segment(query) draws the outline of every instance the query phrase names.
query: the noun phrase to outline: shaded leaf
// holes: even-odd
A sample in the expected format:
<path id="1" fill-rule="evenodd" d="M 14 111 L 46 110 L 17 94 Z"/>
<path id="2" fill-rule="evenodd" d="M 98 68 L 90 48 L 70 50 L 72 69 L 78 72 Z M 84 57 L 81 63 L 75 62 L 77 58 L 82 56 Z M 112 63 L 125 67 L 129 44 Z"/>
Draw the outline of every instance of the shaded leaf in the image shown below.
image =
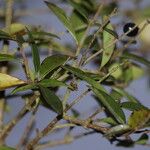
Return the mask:
<path id="1" fill-rule="evenodd" d="M 123 89 L 122 88 L 118 88 L 114 87 L 113 90 L 117 92 L 124 97 L 125 97 L 131 102 L 139 103 L 139 100 L 133 96 L 131 95 Z"/>
<path id="2" fill-rule="evenodd" d="M 12 94 L 16 94 L 15 93 L 28 90 L 37 89 L 39 88 L 39 85 L 45 87 L 53 87 L 51 88 L 62 86 L 68 86 L 66 84 L 60 81 L 53 79 L 45 79 L 37 83 L 33 83 L 19 87 L 15 88 L 12 92 Z"/>
<path id="3" fill-rule="evenodd" d="M 141 109 L 139 110 L 133 111 L 133 112 L 130 116 L 128 120 L 128 123 L 131 128 L 135 130 L 142 128 L 143 128 L 150 119 L 150 110 L 146 109 Z"/>
<path id="4" fill-rule="evenodd" d="M 32 83 L 32 84 L 25 85 L 20 87 L 15 88 L 11 93 L 13 94 L 17 94 L 15 93 L 20 92 L 28 90 L 37 89 L 38 88 L 36 84 Z"/>
<path id="5" fill-rule="evenodd" d="M 143 134 L 142 134 L 140 138 L 136 141 L 134 142 L 137 144 L 143 145 L 147 144 L 148 140 L 149 140 L 149 136 L 145 133 Z"/>
<path id="6" fill-rule="evenodd" d="M 49 2 L 45 1 L 46 4 L 49 8 L 58 18 L 64 25 L 70 33 L 77 43 L 79 43 L 77 41 L 75 32 L 71 24 L 70 20 L 67 16 L 63 9 L 60 8 L 54 4 Z"/>
<path id="7" fill-rule="evenodd" d="M 99 119 L 98 122 L 104 122 L 114 126 L 115 125 L 119 124 L 114 120 L 114 119 L 110 117 L 106 117 L 106 118 Z"/>
<path id="8" fill-rule="evenodd" d="M 87 22 L 88 21 L 87 16 L 88 16 L 87 11 L 81 6 L 83 5 L 79 5 L 81 4 L 74 2 L 76 1 L 68 0 L 67 0 L 75 10 L 79 13 L 80 13 L 80 16 L 81 14 L 84 18 L 84 20 L 85 18 Z"/>
<path id="9" fill-rule="evenodd" d="M 19 85 L 25 84 L 25 81 L 19 79 L 12 76 L 6 74 L 0 73 L 0 91 L 5 90 L 5 89 Z"/>
<path id="10" fill-rule="evenodd" d="M 108 44 L 112 43 L 115 39 L 114 35 L 111 34 L 104 30 L 103 33 L 103 53 L 102 57 L 101 66 L 100 65 L 101 68 L 105 66 L 107 64 L 111 57 L 113 53 L 115 46 L 115 44 L 111 44 L 113 45 L 108 47 Z M 108 27 L 108 29 L 113 31 L 113 28 L 111 24 L 109 23 L 106 27 L 107 29 Z"/>
<path id="11" fill-rule="evenodd" d="M 39 86 L 40 88 L 41 93 L 45 101 L 56 113 L 61 114 L 63 113 L 63 108 L 61 100 L 57 97 L 59 96 L 54 95 L 56 94 L 50 90 L 49 89 L 42 86 Z"/>
<path id="12" fill-rule="evenodd" d="M 60 81 L 53 79 L 45 79 L 41 81 L 37 84 L 42 86 L 45 87 L 55 87 L 64 86 L 68 86 L 66 84 Z"/>
<path id="13" fill-rule="evenodd" d="M 27 29 L 29 38 L 29 41 L 32 41 L 30 43 L 32 50 L 33 64 L 34 64 L 35 72 L 38 73 L 40 65 L 40 58 L 38 49 L 37 45 L 36 45 L 33 37 L 30 31 Z"/>
<path id="14" fill-rule="evenodd" d="M 87 75 L 86 73 L 81 70 L 77 68 L 76 68 L 66 65 L 67 66 L 62 66 L 62 68 L 70 72 L 80 78 L 84 80 L 95 88 L 100 90 L 106 92 L 106 91 L 103 86 L 100 85 L 100 83 L 98 83 Z"/>
<path id="15" fill-rule="evenodd" d="M 123 102 L 122 104 L 121 102 L 121 107 L 127 109 L 131 111 L 143 109 L 146 109 L 146 107 L 139 103 L 131 102 Z"/>
<path id="16" fill-rule="evenodd" d="M 54 56 L 50 56 L 44 59 L 40 67 L 40 79 L 42 79 L 52 71 L 56 68 L 63 64 L 64 62 L 65 64 L 65 60 L 66 61 L 68 57 L 64 55 L 52 55 Z"/>
<path id="17" fill-rule="evenodd" d="M 124 124 L 126 119 L 125 118 L 124 112 L 122 110 L 119 104 L 109 95 L 104 92 L 93 88 L 92 91 L 93 89 L 93 91 L 99 99 L 100 102 L 104 105 L 107 110 L 109 110 L 109 111 L 113 116 L 119 123 Z"/>

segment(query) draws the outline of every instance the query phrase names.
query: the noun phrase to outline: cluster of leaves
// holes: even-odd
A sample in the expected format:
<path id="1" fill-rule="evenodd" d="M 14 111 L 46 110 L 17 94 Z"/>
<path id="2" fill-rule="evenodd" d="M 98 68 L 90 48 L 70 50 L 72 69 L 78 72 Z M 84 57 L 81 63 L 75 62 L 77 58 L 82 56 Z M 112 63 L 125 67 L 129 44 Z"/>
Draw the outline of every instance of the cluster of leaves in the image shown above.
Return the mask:
<path id="1" fill-rule="evenodd" d="M 69 17 L 65 11 L 53 3 L 45 2 L 48 7 L 57 17 L 73 37 L 77 46 L 82 45 L 83 49 L 87 48 L 90 42 L 91 44 L 90 48 L 90 55 L 102 49 L 102 54 L 99 58 L 99 71 L 87 70 L 82 66 L 75 65 L 77 54 L 54 40 L 55 38 L 60 39 L 57 35 L 40 30 L 41 29 L 31 28 L 19 23 L 14 23 L 8 28 L 0 29 L 0 38 L 3 40 L 11 40 L 18 43 L 18 47 L 22 48 L 26 42 L 31 47 L 33 64 L 34 66 L 34 74 L 30 69 L 28 81 L 24 81 L 9 75 L 0 73 L 0 90 L 4 90 L 11 87 L 17 86 L 12 92 L 13 95 L 19 92 L 30 90 L 35 91 L 39 91 L 40 95 L 40 100 L 39 104 L 51 109 L 58 114 L 63 115 L 64 110 L 61 99 L 56 94 L 57 87 L 65 87 L 71 90 L 77 90 L 67 81 L 71 81 L 73 75 L 80 81 L 84 81 L 88 84 L 88 88 L 92 91 L 99 105 L 104 107 L 106 112 L 106 118 L 100 119 L 100 122 L 104 122 L 109 126 L 109 130 L 104 135 L 109 139 L 113 139 L 125 133 L 129 134 L 150 126 L 150 109 L 139 102 L 136 98 L 125 91 L 124 88 L 128 86 L 132 81 L 137 79 L 144 74 L 144 69 L 140 66 L 145 65 L 148 69 L 150 66 L 150 62 L 142 57 L 128 51 L 122 51 L 118 53 L 115 41 L 118 37 L 109 19 L 110 14 L 116 6 L 114 3 L 109 7 L 104 7 L 102 10 L 101 22 L 96 21 L 92 26 L 94 30 L 93 33 L 87 34 L 87 29 L 90 23 L 89 17 L 96 13 L 97 7 L 95 2 L 89 1 L 83 1 L 67 0 L 72 7 L 72 11 Z M 59 55 L 53 55 L 46 57 L 41 63 L 39 50 L 43 45 L 47 47 L 50 46 L 55 51 L 59 52 Z M 19 63 L 24 63 L 24 60 L 16 58 L 14 54 L 8 54 L 0 53 L 0 62 L 4 62 L 15 61 Z M 135 143 L 140 144 L 146 144 L 148 137 L 145 133 L 137 140 L 132 142 L 133 145 Z M 128 119 L 124 112 L 124 109 L 133 112 Z M 110 93 L 106 90 L 105 86 L 109 86 L 111 89 Z M 102 32 L 96 33 L 100 25 Z M 103 27 L 103 25 L 108 18 L 108 22 Z M 126 97 L 126 102 L 121 100 Z M 2 147 L 1 149 L 6 149 Z M 82 51 L 80 51 L 81 55 Z"/>

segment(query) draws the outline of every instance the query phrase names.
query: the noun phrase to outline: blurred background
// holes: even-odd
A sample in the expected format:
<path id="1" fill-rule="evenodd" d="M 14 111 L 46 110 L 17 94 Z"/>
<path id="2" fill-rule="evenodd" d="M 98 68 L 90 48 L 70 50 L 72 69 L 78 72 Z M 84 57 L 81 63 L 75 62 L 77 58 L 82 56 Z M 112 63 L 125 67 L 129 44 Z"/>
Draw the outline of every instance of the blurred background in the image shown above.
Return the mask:
<path id="1" fill-rule="evenodd" d="M 62 24 L 59 21 L 49 10 L 45 4 L 43 0 L 15 0 L 14 7 L 14 13 L 13 22 L 20 22 L 26 25 L 30 25 L 34 26 L 39 27 L 45 30 L 56 34 L 60 36 L 61 40 L 59 42 L 74 48 L 73 41 Z M 148 0 L 111 0 L 96 0 L 105 4 L 117 3 L 117 5 L 119 14 L 116 17 L 112 18 L 112 22 L 116 28 L 116 32 L 120 35 L 123 33 L 122 28 L 126 22 L 138 22 L 145 19 L 150 16 L 150 1 Z M 114 142 L 113 145 L 99 134 L 95 133 L 77 140 L 70 144 L 50 148 L 54 150 L 68 150 L 85 149 L 89 150 L 92 149 L 96 150 L 101 149 L 106 150 L 111 149 L 115 150 L 119 149 L 124 150 L 125 148 L 116 146 Z M 149 76 L 148 74 L 143 77 L 131 83 L 129 87 L 126 90 L 128 91 L 139 99 L 141 103 L 150 108 L 150 85 Z M 145 37 L 137 37 L 138 42 L 130 47 L 131 51 L 136 51 L 140 53 L 144 57 L 150 60 L 150 29 L 145 32 Z M 12 90 L 7 90 L 7 102 L 9 107 L 10 105 L 10 110 L 6 113 L 5 118 L 6 123 L 17 114 L 22 107 L 24 103 L 20 98 L 10 96 L 10 91 Z M 23 129 L 25 126 L 31 114 L 27 114 L 13 130 L 7 140 L 7 145 L 14 147 L 23 133 Z M 44 128 L 55 115 L 56 114 L 47 109 L 41 106 L 38 111 L 36 115 L 36 127 L 40 130 Z M 78 110 L 82 110 L 83 114 L 90 114 L 89 110 L 92 108 L 97 108 L 97 104 L 89 95 L 83 98 L 86 99 L 86 106 L 84 100 L 74 107 Z M 25 74 L 20 70 L 21 66 L 13 67 L 17 65 L 12 63 L 10 72 L 13 75 L 22 79 L 25 79 Z M 0 28 L 4 28 L 4 18 L 5 0 L 0 0 Z M 63 132 L 53 133 L 45 138 L 42 141 L 59 139 L 65 135 L 65 129 Z M 69 13 L 71 9 L 66 5 L 65 0 L 54 0 L 50 2 L 56 3 L 63 8 Z M 127 149 L 140 150 L 149 150 L 149 147 L 143 146 L 135 146 Z M 12 49 L 12 53 L 18 46 L 12 41 L 10 44 L 10 52 Z M 42 59 L 50 53 L 43 48 L 41 54 Z M 79 128 L 74 131 L 74 133 L 79 133 L 87 130 Z M 64 90 L 63 88 L 58 91 L 58 95 L 63 96 Z M 81 93 L 85 86 L 84 84 L 79 87 Z M 76 96 L 76 92 L 71 95 L 71 100 Z M 32 138 L 37 133 L 34 131 L 31 136 Z M 30 54 L 30 49 L 27 48 L 26 52 Z M 95 68 L 94 64 L 87 67 Z M 0 47 L 2 46 L 2 42 L 0 42 Z M 141 16 L 138 14 L 140 12 Z M 141 15 L 144 14 L 144 17 Z"/>

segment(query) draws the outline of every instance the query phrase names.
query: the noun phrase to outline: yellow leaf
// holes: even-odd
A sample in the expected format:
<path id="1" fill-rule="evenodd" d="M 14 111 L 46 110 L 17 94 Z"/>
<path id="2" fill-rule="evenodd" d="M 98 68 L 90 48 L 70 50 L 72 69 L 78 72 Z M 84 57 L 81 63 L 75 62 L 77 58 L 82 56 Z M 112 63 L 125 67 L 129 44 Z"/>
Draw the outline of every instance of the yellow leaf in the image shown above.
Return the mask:
<path id="1" fill-rule="evenodd" d="M 118 65 L 119 67 L 119 63 L 115 63 L 113 64 L 109 67 L 109 72 L 114 68 L 116 68 L 117 66 L 118 68 L 116 71 L 111 74 L 114 78 L 119 79 L 121 76 L 123 72 L 121 66 L 119 68 Z"/>
<path id="2" fill-rule="evenodd" d="M 7 33 L 11 35 L 15 35 L 19 34 L 24 35 L 25 34 L 26 26 L 24 24 L 18 23 L 14 23 L 12 24 L 8 27 L 3 28 L 2 30 Z"/>
<path id="3" fill-rule="evenodd" d="M 19 79 L 12 76 L 6 74 L 0 73 L 0 91 L 5 90 L 5 89 L 19 85 L 25 84 L 25 81 Z"/>
<path id="4" fill-rule="evenodd" d="M 150 120 L 150 110 L 146 109 L 140 109 L 142 110 L 137 110 L 132 113 L 128 120 L 128 124 L 132 129 L 136 130 L 144 127 L 149 120 Z"/>

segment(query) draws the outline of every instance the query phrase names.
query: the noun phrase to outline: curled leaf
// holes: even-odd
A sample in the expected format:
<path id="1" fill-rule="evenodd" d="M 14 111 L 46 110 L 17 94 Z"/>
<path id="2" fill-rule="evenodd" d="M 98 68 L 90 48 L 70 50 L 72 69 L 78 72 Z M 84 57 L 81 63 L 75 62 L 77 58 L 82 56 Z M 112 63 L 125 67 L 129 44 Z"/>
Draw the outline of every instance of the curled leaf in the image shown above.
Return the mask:
<path id="1" fill-rule="evenodd" d="M 0 73 L 0 91 L 5 90 L 5 89 L 19 85 L 25 84 L 25 81 L 19 79 L 12 76 L 6 74 Z"/>

